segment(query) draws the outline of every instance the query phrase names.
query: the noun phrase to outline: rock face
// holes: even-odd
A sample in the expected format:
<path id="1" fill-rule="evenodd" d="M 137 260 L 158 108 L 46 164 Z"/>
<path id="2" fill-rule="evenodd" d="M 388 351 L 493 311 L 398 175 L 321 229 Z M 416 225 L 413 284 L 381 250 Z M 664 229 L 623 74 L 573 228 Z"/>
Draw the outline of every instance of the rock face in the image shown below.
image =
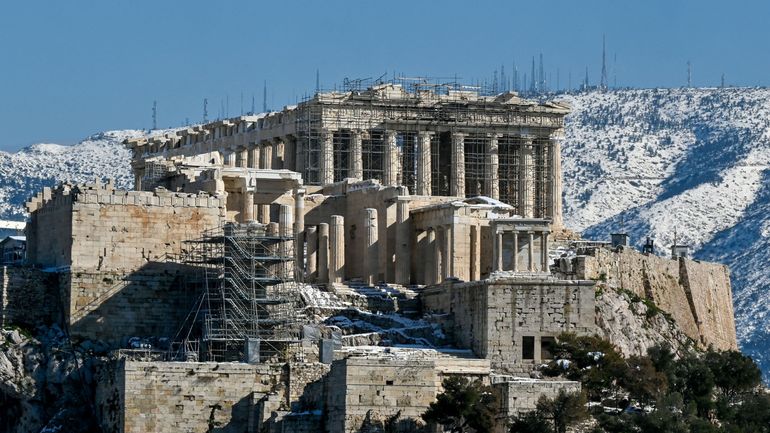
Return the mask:
<path id="1" fill-rule="evenodd" d="M 693 349 L 697 344 L 681 330 L 671 316 L 630 292 L 612 289 L 603 284 L 598 284 L 596 303 L 597 314 L 596 320 L 602 336 L 615 345 L 625 356 L 640 355 L 645 355 L 650 347 L 663 342 L 667 342 L 678 356 Z"/>
<path id="2" fill-rule="evenodd" d="M 41 328 L 38 338 L 32 338 L 15 329 L 7 329 L 0 331 L 0 432 L 19 433 L 48 431 L 63 432 L 85 432 L 93 428 L 93 416 L 90 410 L 87 372 L 89 361 L 80 353 L 75 351 L 67 344 L 64 333 L 55 326 L 49 329 Z"/>
<path id="3" fill-rule="evenodd" d="M 652 255 L 646 255 L 628 248 L 617 251 L 601 248 L 593 250 L 593 255 L 577 258 L 576 270 L 579 278 L 605 282 L 607 287 L 624 290 L 637 297 L 647 300 L 669 314 L 683 332 L 702 348 L 712 347 L 721 350 L 737 350 L 737 345 L 730 283 L 728 269 L 720 264 L 700 262 L 682 258 L 675 260 Z"/>

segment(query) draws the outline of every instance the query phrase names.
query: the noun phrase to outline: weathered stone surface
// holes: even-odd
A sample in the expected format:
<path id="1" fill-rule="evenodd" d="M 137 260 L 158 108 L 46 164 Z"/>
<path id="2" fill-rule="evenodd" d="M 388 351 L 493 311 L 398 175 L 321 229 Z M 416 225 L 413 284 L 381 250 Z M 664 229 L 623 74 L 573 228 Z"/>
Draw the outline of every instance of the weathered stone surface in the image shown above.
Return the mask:
<path id="1" fill-rule="evenodd" d="M 713 263 L 699 262 L 683 258 L 676 260 L 650 255 L 645 255 L 627 248 L 617 252 L 602 248 L 597 248 L 592 255 L 578 257 L 575 269 L 578 278 L 591 279 L 605 282 L 609 287 L 627 290 L 643 298 L 648 299 L 671 316 L 685 333 L 702 347 L 712 346 L 722 350 L 737 349 L 737 345 L 729 273 L 726 266 Z"/>

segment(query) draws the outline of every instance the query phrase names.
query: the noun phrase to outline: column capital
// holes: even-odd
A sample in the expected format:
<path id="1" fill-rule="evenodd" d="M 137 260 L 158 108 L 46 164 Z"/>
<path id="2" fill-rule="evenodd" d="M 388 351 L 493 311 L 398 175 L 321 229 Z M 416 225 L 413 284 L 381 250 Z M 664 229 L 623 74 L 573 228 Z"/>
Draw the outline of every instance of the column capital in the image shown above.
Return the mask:
<path id="1" fill-rule="evenodd" d="M 524 134 L 520 135 L 520 137 L 523 141 L 525 146 L 531 146 L 536 136 L 531 134 Z"/>
<path id="2" fill-rule="evenodd" d="M 454 131 L 451 133 L 451 137 L 454 139 L 463 139 L 469 134 L 466 132 L 458 131 Z"/>
<path id="3" fill-rule="evenodd" d="M 418 136 L 421 137 L 428 137 L 432 136 L 436 134 L 436 131 L 422 130 L 420 131 L 418 131 Z"/>

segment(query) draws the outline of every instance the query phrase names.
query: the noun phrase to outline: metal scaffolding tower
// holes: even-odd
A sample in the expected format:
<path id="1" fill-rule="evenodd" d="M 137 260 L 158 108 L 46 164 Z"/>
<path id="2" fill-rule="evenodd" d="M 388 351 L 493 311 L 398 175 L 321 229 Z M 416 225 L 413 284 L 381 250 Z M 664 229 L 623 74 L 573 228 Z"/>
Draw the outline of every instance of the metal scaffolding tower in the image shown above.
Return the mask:
<path id="1" fill-rule="evenodd" d="M 276 224 L 265 225 L 252 222 L 243 224 L 229 223 L 219 229 L 205 233 L 187 262 L 202 270 L 202 296 L 195 313 L 196 333 L 201 342 L 201 357 L 209 361 L 237 361 L 260 362 L 284 359 L 288 346 L 299 343 L 301 327 L 300 317 L 296 305 L 297 297 L 294 282 L 294 239 L 290 230 L 280 230 Z"/>

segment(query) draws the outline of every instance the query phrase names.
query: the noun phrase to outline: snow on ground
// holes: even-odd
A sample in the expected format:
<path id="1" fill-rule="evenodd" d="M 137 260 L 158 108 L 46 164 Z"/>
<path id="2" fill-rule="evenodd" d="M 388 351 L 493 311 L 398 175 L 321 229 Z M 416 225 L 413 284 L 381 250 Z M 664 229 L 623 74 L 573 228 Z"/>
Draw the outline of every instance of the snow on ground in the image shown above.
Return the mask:
<path id="1" fill-rule="evenodd" d="M 765 264 L 770 260 L 770 195 L 767 169 L 770 162 L 770 89 L 759 88 L 725 89 L 656 89 L 582 93 L 559 97 L 573 104 L 573 112 L 567 119 L 563 158 L 565 190 L 565 221 L 569 227 L 582 231 L 586 237 L 605 241 L 613 231 L 630 232 L 634 244 L 640 245 L 648 235 L 654 237 L 659 253 L 666 254 L 676 235 L 678 242 L 692 245 L 696 258 L 724 263 L 730 265 L 739 341 L 741 348 L 760 362 L 767 378 L 770 379 L 770 297 L 767 293 L 770 280 Z"/>

